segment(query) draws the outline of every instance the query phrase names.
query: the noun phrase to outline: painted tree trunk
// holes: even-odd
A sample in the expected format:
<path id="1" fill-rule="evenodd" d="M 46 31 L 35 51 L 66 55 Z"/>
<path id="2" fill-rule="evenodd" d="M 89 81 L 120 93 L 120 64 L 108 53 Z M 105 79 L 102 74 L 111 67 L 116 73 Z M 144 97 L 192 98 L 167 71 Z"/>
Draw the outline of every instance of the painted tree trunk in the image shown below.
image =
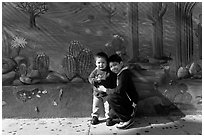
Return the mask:
<path id="1" fill-rule="evenodd" d="M 196 3 L 190 2 L 185 2 L 187 3 L 182 2 L 178 2 L 175 4 L 176 30 L 176 66 L 177 70 L 179 67 L 184 67 L 193 60 L 193 31 L 192 14 L 192 9 L 195 4 Z"/>
<path id="2" fill-rule="evenodd" d="M 165 12 L 166 11 L 162 11 L 162 4 L 161 2 L 157 3 L 159 2 L 155 2 L 153 3 L 152 14 L 154 15 L 152 15 L 154 19 L 153 26 L 153 57 L 156 58 L 161 58 L 163 55 L 163 21 L 162 19 L 163 15 L 161 15 L 161 12 Z"/>
<path id="3" fill-rule="evenodd" d="M 161 18 L 160 18 L 156 21 L 158 22 L 155 22 L 153 29 L 153 56 L 154 58 L 158 58 L 158 59 L 162 57 L 163 55 L 163 23 Z"/>
<path id="4" fill-rule="evenodd" d="M 199 58 L 202 59 L 202 26 L 200 22 L 198 25 L 198 39 L 199 53 Z"/>
<path id="5" fill-rule="evenodd" d="M 36 27 L 36 20 L 35 22 L 36 16 L 32 13 L 30 13 L 30 27 L 32 28 Z"/>
<path id="6" fill-rule="evenodd" d="M 181 55 L 181 40 L 180 42 L 181 38 L 181 25 L 182 27 L 181 22 L 181 5 L 180 3 L 176 3 L 175 6 L 175 12 L 176 28 L 176 58 L 175 56 L 176 63 L 176 67 L 177 69 L 180 68 L 182 60 Z"/>
<path id="7" fill-rule="evenodd" d="M 129 3 L 129 16 L 130 32 L 131 37 L 132 45 L 131 43 L 132 47 L 133 55 L 133 60 L 137 60 L 139 55 L 139 41 L 138 26 L 138 3 L 136 2 L 133 2 Z"/>

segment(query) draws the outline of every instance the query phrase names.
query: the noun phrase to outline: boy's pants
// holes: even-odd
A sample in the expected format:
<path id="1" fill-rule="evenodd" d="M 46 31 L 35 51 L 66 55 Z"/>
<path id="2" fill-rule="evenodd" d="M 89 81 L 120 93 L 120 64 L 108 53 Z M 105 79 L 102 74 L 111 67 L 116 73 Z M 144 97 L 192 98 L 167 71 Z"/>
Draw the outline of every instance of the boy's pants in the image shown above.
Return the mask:
<path id="1" fill-rule="evenodd" d="M 107 99 L 109 103 L 111 109 L 113 109 L 113 110 L 120 119 L 125 122 L 126 121 L 128 121 L 131 117 L 132 112 L 133 114 L 134 107 L 132 106 L 133 102 L 131 101 L 130 100 L 127 95 L 115 94 L 110 94 Z"/>
<path id="2" fill-rule="evenodd" d="M 107 103 L 107 98 L 108 96 L 103 97 L 99 97 L 93 96 L 93 99 L 92 112 L 91 116 L 93 117 L 94 116 L 99 117 L 101 111 L 101 107 L 104 106 L 105 112 L 105 117 L 108 118 L 109 118 L 109 111 L 110 109 L 108 101 Z"/>

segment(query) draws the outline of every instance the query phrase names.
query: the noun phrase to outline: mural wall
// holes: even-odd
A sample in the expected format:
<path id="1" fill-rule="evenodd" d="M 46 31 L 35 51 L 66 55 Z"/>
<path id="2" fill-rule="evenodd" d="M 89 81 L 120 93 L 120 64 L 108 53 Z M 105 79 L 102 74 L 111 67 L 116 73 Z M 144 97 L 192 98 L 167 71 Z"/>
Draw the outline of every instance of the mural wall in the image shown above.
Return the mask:
<path id="1" fill-rule="evenodd" d="M 139 81 L 136 78 L 136 82 L 142 91 L 148 91 L 141 94 L 141 108 L 148 104 L 147 102 L 153 100 L 157 105 L 162 99 L 153 97 L 157 93 L 151 92 L 154 88 L 159 89 L 162 96 L 174 103 L 191 104 L 193 99 L 197 103 L 199 102 L 196 97 L 201 95 L 193 94 L 192 90 L 188 92 L 189 86 L 184 90 L 179 84 L 186 83 L 181 80 L 198 80 L 202 82 L 202 7 L 202 3 L 180 3 L 182 8 L 176 7 L 176 3 L 156 3 L 144 2 L 134 3 L 118 2 L 114 3 L 92 2 L 59 2 L 38 3 L 20 2 L 4 2 L 2 5 L 2 83 L 4 91 L 9 89 L 17 95 L 17 99 L 28 99 L 29 94 L 38 95 L 34 87 L 38 88 L 39 85 L 54 84 L 66 84 L 85 83 L 88 85 L 87 78 L 95 66 L 93 57 L 96 52 L 103 51 L 110 55 L 116 53 L 120 55 L 126 63 L 130 65 L 133 69 L 141 71 L 141 77 L 151 82 Z M 178 41 L 183 39 L 183 37 L 188 38 L 189 49 L 185 50 L 179 50 Z M 187 18 L 184 24 L 180 23 L 181 12 L 178 12 L 176 9 L 184 10 L 186 5 L 189 9 L 189 13 L 184 14 Z M 184 26 L 189 23 L 192 29 L 188 29 L 188 32 L 180 32 L 187 29 L 178 29 L 178 25 Z M 22 87 L 29 87 L 26 96 Z M 142 113 L 152 113 L 148 110 L 141 110 Z M 187 61 L 183 61 L 187 56 L 192 58 Z M 171 87 L 176 87 L 177 90 L 171 92 Z M 17 87 L 19 91 L 15 91 L 12 86 Z M 152 89 L 145 89 L 148 85 Z M 182 38 L 178 40 L 178 34 Z M 185 45 L 180 48 L 186 49 Z M 79 90 L 83 90 L 79 85 Z M 44 88 L 38 91 L 44 91 Z M 54 93 L 54 88 L 51 92 Z"/>

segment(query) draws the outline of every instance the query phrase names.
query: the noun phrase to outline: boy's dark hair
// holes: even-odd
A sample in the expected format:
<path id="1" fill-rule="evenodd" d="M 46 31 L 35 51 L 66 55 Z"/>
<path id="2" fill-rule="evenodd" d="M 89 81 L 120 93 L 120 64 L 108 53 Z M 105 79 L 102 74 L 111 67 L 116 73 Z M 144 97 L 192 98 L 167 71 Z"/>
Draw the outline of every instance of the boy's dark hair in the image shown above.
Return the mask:
<path id="1" fill-rule="evenodd" d="M 114 54 L 110 56 L 108 60 L 108 62 L 116 62 L 120 63 L 122 60 L 122 59 L 118 54 Z"/>
<path id="2" fill-rule="evenodd" d="M 97 52 L 99 53 L 95 54 L 95 57 L 99 57 L 104 58 L 108 63 L 108 55 L 106 53 L 102 52 Z"/>

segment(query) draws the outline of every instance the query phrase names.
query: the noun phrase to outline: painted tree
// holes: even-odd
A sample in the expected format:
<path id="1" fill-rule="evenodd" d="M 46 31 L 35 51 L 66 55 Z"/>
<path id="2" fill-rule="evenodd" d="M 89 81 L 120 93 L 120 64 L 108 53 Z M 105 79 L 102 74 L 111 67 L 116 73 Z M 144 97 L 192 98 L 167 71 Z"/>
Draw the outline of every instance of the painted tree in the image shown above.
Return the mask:
<path id="1" fill-rule="evenodd" d="M 152 21 L 153 29 L 153 57 L 155 58 L 159 58 L 163 57 L 163 21 L 162 19 L 164 15 L 166 12 L 167 8 L 167 4 L 165 4 L 161 2 L 153 2 L 152 9 L 152 15 L 148 14 L 147 17 Z"/>
<path id="2" fill-rule="evenodd" d="M 197 28 L 194 30 L 196 30 L 195 34 L 198 39 L 198 48 L 199 52 L 198 50 L 199 55 L 198 55 L 200 60 L 201 58 L 202 60 L 202 14 L 199 14 L 199 20 L 195 19 L 197 20 L 194 19 L 195 23 L 196 21 Z"/>
<path id="3" fill-rule="evenodd" d="M 37 27 L 36 24 L 36 17 L 38 17 L 42 14 L 43 14 L 48 11 L 48 8 L 46 3 L 44 2 L 17 2 L 16 5 L 16 7 L 23 11 L 23 12 L 28 13 L 30 17 L 30 21 L 29 23 L 31 28 Z"/>
<path id="4" fill-rule="evenodd" d="M 192 10 L 196 3 L 194 2 L 176 2 L 175 5 L 175 9 L 176 27 L 176 66 L 177 70 L 179 67 L 184 67 L 193 60 L 193 31 L 192 14 Z"/>
<path id="5" fill-rule="evenodd" d="M 115 5 L 113 3 L 101 2 L 103 3 L 99 3 L 101 4 L 99 5 L 101 9 L 104 9 L 102 10 L 106 12 L 106 15 L 109 21 L 109 23 L 113 23 L 112 22 L 113 15 L 114 17 L 117 13 L 117 10 Z"/>
<path id="6" fill-rule="evenodd" d="M 138 26 L 138 2 L 130 2 L 129 5 L 128 13 L 129 19 L 130 32 L 131 38 L 131 42 L 133 43 L 131 43 L 133 51 L 133 57 L 132 61 L 136 61 L 138 59 L 139 53 L 139 41 Z"/>

